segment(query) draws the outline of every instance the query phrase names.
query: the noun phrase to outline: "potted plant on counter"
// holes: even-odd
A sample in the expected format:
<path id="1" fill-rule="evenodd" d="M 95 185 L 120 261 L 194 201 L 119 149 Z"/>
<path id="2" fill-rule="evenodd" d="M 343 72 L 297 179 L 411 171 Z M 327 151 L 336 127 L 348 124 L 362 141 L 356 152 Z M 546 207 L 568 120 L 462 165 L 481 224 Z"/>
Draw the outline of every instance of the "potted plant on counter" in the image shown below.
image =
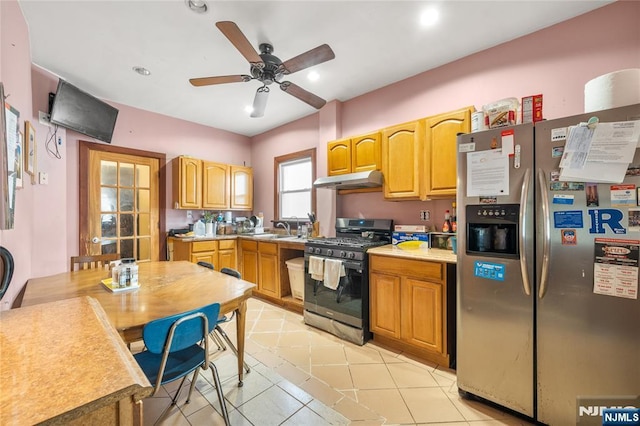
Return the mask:
<path id="1" fill-rule="evenodd" d="M 217 233 L 216 232 L 217 225 L 215 221 L 215 215 L 213 212 L 209 211 L 204 211 L 203 214 L 203 219 L 205 223 L 205 235 L 209 237 L 213 236 Z"/>

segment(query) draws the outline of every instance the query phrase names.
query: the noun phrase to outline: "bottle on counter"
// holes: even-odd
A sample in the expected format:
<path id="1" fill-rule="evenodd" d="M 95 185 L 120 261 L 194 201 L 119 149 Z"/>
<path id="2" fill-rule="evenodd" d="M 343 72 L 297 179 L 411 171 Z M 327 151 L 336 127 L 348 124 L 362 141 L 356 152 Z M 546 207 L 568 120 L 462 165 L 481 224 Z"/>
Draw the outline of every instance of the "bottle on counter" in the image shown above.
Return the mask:
<path id="1" fill-rule="evenodd" d="M 453 209 L 452 207 L 451 222 L 451 232 L 456 233 L 457 231 L 457 226 L 456 207 L 456 202 L 452 203 Z"/>
<path id="2" fill-rule="evenodd" d="M 193 229 L 196 237 L 201 237 L 205 236 L 206 232 L 206 227 L 202 220 L 198 220 L 194 225 Z"/>
<path id="3" fill-rule="evenodd" d="M 445 219 L 442 228 L 442 232 L 446 233 L 451 232 L 452 232 L 452 226 L 451 219 L 450 210 L 446 210 L 445 213 Z"/>

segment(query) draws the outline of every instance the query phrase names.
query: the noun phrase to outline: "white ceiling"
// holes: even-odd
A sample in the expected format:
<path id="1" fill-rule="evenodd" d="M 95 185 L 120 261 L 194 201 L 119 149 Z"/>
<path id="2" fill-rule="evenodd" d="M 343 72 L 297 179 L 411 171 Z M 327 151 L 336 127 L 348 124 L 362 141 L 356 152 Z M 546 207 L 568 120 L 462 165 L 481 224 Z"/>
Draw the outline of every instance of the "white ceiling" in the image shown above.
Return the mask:
<path id="1" fill-rule="evenodd" d="M 216 27 L 215 21 L 234 20 L 257 51 L 259 43 L 268 42 L 274 46 L 274 54 L 284 61 L 324 43 L 330 44 L 335 53 L 336 59 L 285 77 L 290 81 L 327 100 L 344 101 L 447 63 L 600 7 L 611 2 L 590 0 L 516 1 L 220 1 L 207 0 L 208 13 L 197 14 L 187 8 L 185 0 L 98 1 L 18 0 L 29 28 L 32 59 L 34 63 L 99 98 L 249 136 L 255 135 L 316 112 L 314 108 L 272 86 L 264 118 L 250 118 L 243 108 L 252 104 L 255 92 L 261 84 L 256 81 L 193 88 L 188 78 L 224 75 L 249 74 L 249 64 Z M 425 29 L 418 24 L 420 14 L 427 7 L 438 8 L 441 19 L 435 27 Z M 133 72 L 133 66 L 144 66 L 152 72 L 146 78 Z M 313 83 L 306 78 L 309 70 L 317 71 L 321 78 Z"/>

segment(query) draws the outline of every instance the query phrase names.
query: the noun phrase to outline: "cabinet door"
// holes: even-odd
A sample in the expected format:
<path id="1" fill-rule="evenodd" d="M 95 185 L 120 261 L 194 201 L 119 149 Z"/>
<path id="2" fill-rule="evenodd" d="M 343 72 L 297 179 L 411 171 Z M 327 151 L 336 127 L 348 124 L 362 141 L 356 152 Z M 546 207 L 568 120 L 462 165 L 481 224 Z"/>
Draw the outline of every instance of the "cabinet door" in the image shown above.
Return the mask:
<path id="1" fill-rule="evenodd" d="M 459 110 L 430 117 L 426 119 L 425 147 L 425 165 L 426 197 L 455 197 L 457 183 L 457 133 L 470 133 L 470 117 L 474 107 L 470 107 Z"/>
<path id="2" fill-rule="evenodd" d="M 375 133 L 356 137 L 351 139 L 351 172 L 360 172 L 381 169 L 381 142 L 380 133 Z"/>
<path id="3" fill-rule="evenodd" d="M 231 191 L 230 208 L 240 210 L 252 210 L 253 206 L 253 176 L 251 167 L 235 166 L 230 166 L 231 182 Z"/>
<path id="4" fill-rule="evenodd" d="M 200 208 L 202 204 L 202 189 L 201 160 L 187 157 L 178 157 L 172 161 L 173 185 L 173 190 L 174 208 Z"/>
<path id="5" fill-rule="evenodd" d="M 370 275 L 370 328 L 373 333 L 389 337 L 400 338 L 400 277 L 396 275 L 390 275 L 373 272 Z"/>
<path id="6" fill-rule="evenodd" d="M 269 254 L 259 252 L 259 281 L 258 285 L 261 292 L 274 297 L 280 297 L 278 290 L 279 289 L 278 270 L 278 259 L 277 255 Z"/>
<path id="7" fill-rule="evenodd" d="M 443 303 L 442 284 L 425 281 L 407 277 L 402 279 L 401 298 L 402 313 L 401 320 L 401 339 L 415 346 L 423 348 L 440 353 L 444 353 L 443 340 Z"/>
<path id="8" fill-rule="evenodd" d="M 212 252 L 199 252 L 193 253 L 191 257 L 191 261 L 192 263 L 196 263 L 200 261 L 202 261 L 210 263 L 216 267 L 217 269 L 216 261 L 217 257 L 215 251 L 210 251 Z"/>
<path id="9" fill-rule="evenodd" d="M 218 264 L 217 266 L 219 270 L 225 267 L 236 269 L 236 244 L 235 240 L 218 240 L 219 245 L 218 254 Z"/>
<path id="10" fill-rule="evenodd" d="M 241 269 L 242 278 L 245 280 L 258 285 L 258 257 L 257 244 L 253 242 L 242 241 L 241 245 L 242 249 L 241 252 L 242 256 Z"/>
<path id="11" fill-rule="evenodd" d="M 226 209 L 230 208 L 230 185 L 229 166 L 225 164 L 209 162 L 203 161 L 203 194 L 202 207 L 206 209 Z"/>
<path id="12" fill-rule="evenodd" d="M 328 142 L 327 149 L 328 153 L 327 164 L 328 168 L 327 172 L 329 176 L 343 174 L 351 172 L 351 142 L 349 138 Z"/>
<path id="13" fill-rule="evenodd" d="M 423 179 L 423 135 L 421 122 L 416 121 L 392 127 L 383 130 L 382 139 L 382 169 L 384 177 L 384 195 L 386 199 L 419 199 L 421 194 L 421 183 Z"/>

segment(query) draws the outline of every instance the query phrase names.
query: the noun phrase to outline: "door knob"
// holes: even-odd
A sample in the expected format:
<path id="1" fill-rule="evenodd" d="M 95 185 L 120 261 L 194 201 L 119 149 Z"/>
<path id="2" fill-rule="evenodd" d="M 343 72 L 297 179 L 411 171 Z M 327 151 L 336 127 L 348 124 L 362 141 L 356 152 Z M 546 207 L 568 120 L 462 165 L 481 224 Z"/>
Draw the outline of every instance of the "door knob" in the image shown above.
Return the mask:
<path id="1" fill-rule="evenodd" d="M 100 243 L 100 238 L 98 237 L 93 237 L 91 241 L 91 242 L 95 244 Z"/>

